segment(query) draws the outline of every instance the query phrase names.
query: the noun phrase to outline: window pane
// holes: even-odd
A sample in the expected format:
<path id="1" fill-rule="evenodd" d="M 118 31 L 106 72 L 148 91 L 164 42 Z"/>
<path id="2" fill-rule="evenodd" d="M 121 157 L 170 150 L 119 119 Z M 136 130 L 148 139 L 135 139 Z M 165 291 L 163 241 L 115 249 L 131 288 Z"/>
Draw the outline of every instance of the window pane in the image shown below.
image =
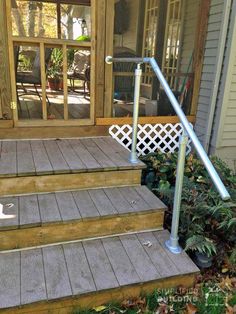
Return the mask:
<path id="1" fill-rule="evenodd" d="M 18 113 L 19 119 L 42 119 L 42 93 L 40 63 L 40 52 L 38 46 L 14 46 L 14 52 L 15 62 L 17 91 L 18 109 Z"/>
<path id="2" fill-rule="evenodd" d="M 90 40 L 91 32 L 91 10 L 89 6 L 75 5 L 62 4 L 60 7 L 61 15 L 61 38 L 65 39 L 76 40 Z"/>
<path id="3" fill-rule="evenodd" d="M 90 116 L 90 50 L 84 49 L 79 49 L 69 48 L 67 51 L 67 64 L 68 70 L 67 74 L 68 94 L 68 119 L 88 119 Z"/>
<path id="4" fill-rule="evenodd" d="M 48 108 L 48 119 L 52 120 L 55 119 L 64 119 L 64 103 L 63 80 L 63 55 L 62 48 L 54 47 L 56 48 L 45 48 L 47 49 L 51 49 L 51 54 L 49 62 L 47 68 L 47 92 L 49 105 Z"/>
<path id="5" fill-rule="evenodd" d="M 13 36 L 32 37 L 42 37 L 57 38 L 57 13 L 56 4 L 50 3 L 45 3 L 33 1 L 12 0 L 12 28 Z"/>

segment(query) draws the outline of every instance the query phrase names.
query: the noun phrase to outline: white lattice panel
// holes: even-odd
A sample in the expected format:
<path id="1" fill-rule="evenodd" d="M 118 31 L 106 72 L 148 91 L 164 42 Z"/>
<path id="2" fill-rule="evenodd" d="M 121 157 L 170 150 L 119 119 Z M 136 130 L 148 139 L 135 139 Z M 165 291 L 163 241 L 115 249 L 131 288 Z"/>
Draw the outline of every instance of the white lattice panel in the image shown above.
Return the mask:
<path id="1" fill-rule="evenodd" d="M 182 133 L 182 126 L 180 123 L 172 124 L 159 124 L 151 125 L 153 124 L 138 125 L 137 142 L 137 151 L 138 155 L 144 155 L 158 150 L 165 153 L 170 152 L 174 152 L 178 151 L 179 143 L 179 137 Z M 125 147 L 130 150 L 132 141 L 132 125 L 124 125 L 120 126 L 118 125 L 114 125 L 109 128 L 109 134 L 121 144 Z M 189 140 L 187 147 L 187 155 L 191 150 L 191 146 Z"/>

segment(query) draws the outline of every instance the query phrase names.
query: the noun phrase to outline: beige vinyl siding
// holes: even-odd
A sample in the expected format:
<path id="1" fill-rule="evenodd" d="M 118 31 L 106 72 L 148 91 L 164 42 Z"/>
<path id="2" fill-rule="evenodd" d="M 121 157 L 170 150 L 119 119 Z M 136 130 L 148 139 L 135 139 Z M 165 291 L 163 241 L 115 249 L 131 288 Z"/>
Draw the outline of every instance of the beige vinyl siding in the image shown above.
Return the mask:
<path id="1" fill-rule="evenodd" d="M 230 49 L 229 61 L 224 90 L 222 105 L 222 109 L 220 117 L 219 129 L 218 136 L 216 143 L 217 148 L 222 146 L 226 147 L 235 146 L 235 161 L 236 159 L 236 41 L 232 39 L 236 37 L 236 17 L 232 20 L 233 26 L 233 31 L 231 44 Z"/>
<path id="2" fill-rule="evenodd" d="M 184 19 L 182 23 L 183 27 L 181 38 L 181 45 L 180 49 L 181 55 L 179 67 L 179 72 L 184 73 L 188 72 L 187 71 L 191 56 L 193 52 L 194 48 L 196 30 L 198 18 L 198 13 L 200 1 L 198 0 L 182 0 L 184 4 L 183 13 L 184 11 Z M 180 87 L 183 80 L 182 78 L 180 81 Z M 190 67 L 190 71 L 191 73 L 191 69 Z"/>
<path id="3" fill-rule="evenodd" d="M 209 113 L 209 108 L 211 100 L 215 75 L 215 71 L 217 62 L 217 58 L 219 50 L 220 39 L 222 23 L 224 8 L 224 0 L 212 0 L 210 9 L 206 42 L 205 47 L 202 74 L 200 88 L 199 92 L 198 107 L 196 119 L 195 130 L 198 136 L 203 143 L 204 141 L 204 137 L 206 134 L 206 127 L 208 119 Z"/>

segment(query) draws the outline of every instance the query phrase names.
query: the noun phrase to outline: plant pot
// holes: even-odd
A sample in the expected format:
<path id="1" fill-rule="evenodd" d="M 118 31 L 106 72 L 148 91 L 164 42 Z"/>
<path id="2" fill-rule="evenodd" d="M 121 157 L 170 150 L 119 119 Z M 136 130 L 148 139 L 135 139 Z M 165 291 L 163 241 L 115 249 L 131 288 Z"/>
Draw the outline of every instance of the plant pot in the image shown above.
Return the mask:
<path id="1" fill-rule="evenodd" d="M 210 255 L 210 257 L 203 253 L 197 252 L 195 252 L 194 261 L 198 267 L 203 268 L 208 268 L 212 266 L 212 259 L 213 259 Z"/>
<path id="2" fill-rule="evenodd" d="M 56 91 L 60 90 L 62 85 L 63 85 L 63 81 L 61 79 L 57 78 L 48 78 L 48 85 L 51 90 L 56 90 Z"/>

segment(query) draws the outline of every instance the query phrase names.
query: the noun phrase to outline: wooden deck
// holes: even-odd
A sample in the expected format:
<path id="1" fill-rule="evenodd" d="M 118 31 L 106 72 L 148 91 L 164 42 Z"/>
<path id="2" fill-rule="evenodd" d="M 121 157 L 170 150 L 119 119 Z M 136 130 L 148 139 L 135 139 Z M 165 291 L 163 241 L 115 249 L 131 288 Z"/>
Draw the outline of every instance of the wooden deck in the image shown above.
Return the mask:
<path id="1" fill-rule="evenodd" d="M 43 310 L 55 310 L 50 313 L 57 313 L 55 309 L 63 306 L 69 310 L 62 313 L 70 313 L 75 305 L 80 303 L 80 298 L 86 303 L 86 294 L 91 296 L 86 306 L 96 305 L 98 294 L 106 299 L 109 291 L 119 291 L 119 299 L 126 289 L 138 285 L 140 291 L 148 289 L 147 283 L 152 287 L 164 286 L 163 279 L 170 282 L 171 278 L 176 277 L 176 283 L 182 283 L 185 279 L 187 286 L 190 282 L 183 276 L 191 274 L 191 281 L 198 269 L 185 253 L 178 255 L 173 255 L 166 250 L 164 242 L 170 235 L 165 231 L 156 231 L 158 232 L 142 233 L 113 237 L 43 248 L 10 253 L 0 254 L 0 309 L 15 307 L 11 311 L 15 313 L 38 313 Z M 144 246 L 147 241 L 152 242 L 150 247 Z M 75 297 L 70 301 L 68 301 L 71 296 Z"/>
<path id="2" fill-rule="evenodd" d="M 129 152 L 114 140 L 110 137 L 102 137 L 98 138 L 68 139 L 42 140 L 0 141 L 1 148 L 0 171 L 0 177 L 10 177 L 51 174 L 89 172 L 105 170 L 130 169 L 138 169 L 146 167 L 141 161 L 135 165 L 131 164 L 128 160 L 129 156 Z"/>
<path id="3" fill-rule="evenodd" d="M 0 203 L 4 205 L 3 212 L 6 215 L 13 215 L 14 218 L 0 220 L 0 250 L 12 249 L 73 240 L 105 235 L 118 234 L 143 230 L 162 229 L 165 206 L 159 199 L 144 186 L 138 186 L 136 187 L 123 187 L 99 189 L 82 190 L 22 196 L 0 198 Z M 6 208 L 8 203 L 15 204 L 10 208 Z"/>

